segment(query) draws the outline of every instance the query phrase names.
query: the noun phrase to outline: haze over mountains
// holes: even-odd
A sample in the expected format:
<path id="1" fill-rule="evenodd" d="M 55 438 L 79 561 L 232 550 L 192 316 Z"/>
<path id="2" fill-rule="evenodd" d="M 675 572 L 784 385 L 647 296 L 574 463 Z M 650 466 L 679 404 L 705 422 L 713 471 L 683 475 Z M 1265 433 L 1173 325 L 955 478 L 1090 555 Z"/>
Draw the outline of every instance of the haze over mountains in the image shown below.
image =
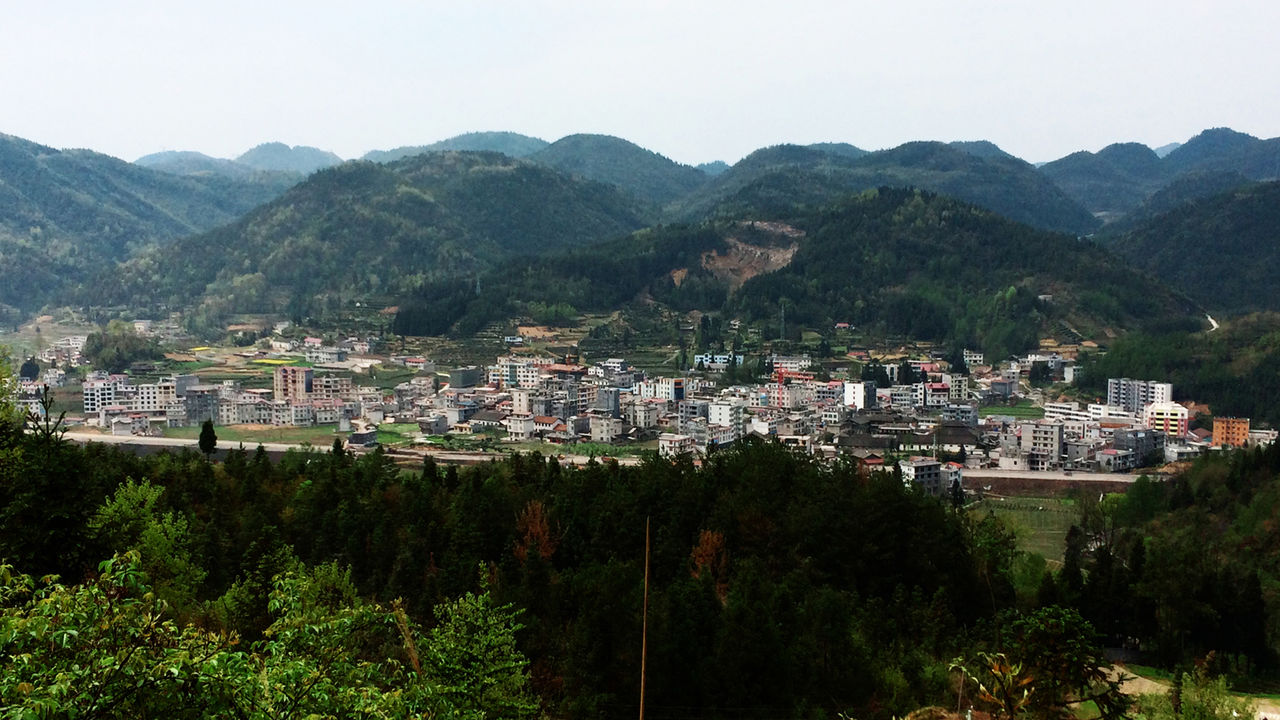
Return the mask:
<path id="1" fill-rule="evenodd" d="M 584 133 L 550 142 L 510 132 L 469 133 L 435 143 L 366 153 L 364 161 L 347 161 L 317 148 L 267 142 L 231 160 L 190 152 L 158 152 L 131 164 L 86 150 L 60 151 L 6 136 L 0 144 L 0 253 L 3 258 L 1 304 L 27 311 L 71 298 L 68 293 L 95 273 L 101 279 L 74 297 L 80 303 L 156 304 L 168 301 L 207 303 L 211 314 L 281 309 L 375 294 L 394 301 L 421 285 L 460 273 L 472 278 L 517 257 L 550 256 L 620 238 L 643 227 L 667 222 L 711 227 L 726 222 L 810 218 L 858 193 L 878 188 L 916 188 L 960 200 L 1038 229 L 1078 235 L 1131 233 L 1136 248 L 1155 222 L 1184 222 L 1185 232 L 1163 225 L 1160 232 L 1210 251 L 1216 246 L 1211 222 L 1189 215 L 1163 215 L 1207 197 L 1280 174 L 1280 139 L 1263 140 L 1225 129 L 1212 129 L 1160 153 L 1137 143 L 1117 143 L 1095 153 L 1079 152 L 1037 168 L 986 141 L 916 142 L 877 152 L 838 142 L 764 147 L 733 164 L 684 165 L 620 138 Z M 1252 307 L 1190 290 L 1185 275 L 1152 265 L 1151 269 L 1180 279 L 1177 287 L 1214 309 Z M 956 259 L 951 273 L 977 257 Z"/>

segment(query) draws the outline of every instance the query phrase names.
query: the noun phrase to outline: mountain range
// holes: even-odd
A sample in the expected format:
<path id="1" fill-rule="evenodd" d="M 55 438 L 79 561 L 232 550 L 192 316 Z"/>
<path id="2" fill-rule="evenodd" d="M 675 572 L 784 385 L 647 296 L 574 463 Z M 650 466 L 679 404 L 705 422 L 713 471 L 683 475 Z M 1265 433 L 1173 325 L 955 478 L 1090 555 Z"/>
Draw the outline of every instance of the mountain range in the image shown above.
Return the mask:
<path id="1" fill-rule="evenodd" d="M 96 289 L 84 301 L 158 303 L 177 299 L 185 304 L 204 305 L 208 313 L 321 311 L 328 303 L 369 295 L 395 296 L 436 277 L 473 277 L 482 270 L 508 258 L 556 251 L 626 234 L 647 224 L 641 204 L 611 186 L 579 179 L 497 153 L 432 152 L 389 163 L 351 162 L 315 173 L 276 200 L 258 208 L 232 224 L 152 250 L 105 274 L 114 278 L 107 291 Z"/>
<path id="2" fill-rule="evenodd" d="M 189 152 L 157 153 L 129 163 L 85 150 L 58 150 L 0 135 L 0 303 L 27 310 L 68 299 L 67 290 L 86 283 L 74 299 L 85 304 L 197 303 L 206 305 L 209 315 L 250 309 L 315 308 L 370 293 L 394 300 L 451 274 L 473 278 L 514 259 L 574 252 L 661 223 L 699 228 L 746 221 L 801 223 L 868 190 L 912 188 L 960 200 L 1040 230 L 1105 237 L 1108 248 L 1141 247 L 1154 222 L 1183 222 L 1184 231 L 1162 224 L 1160 232 L 1209 252 L 1216 247 L 1209 220 L 1171 211 L 1204 205 L 1210 213 L 1228 208 L 1199 201 L 1258 179 L 1280 164 L 1280 140 L 1265 140 L 1218 128 L 1160 152 L 1133 143 L 1115 144 L 1095 153 L 1080 152 L 1037 168 L 984 141 L 912 143 L 873 152 L 842 142 L 774 146 L 756 151 L 734 164 L 683 165 L 620 138 L 574 134 L 552 143 L 511 132 L 471 133 L 435 143 L 367 154 L 371 161 L 345 163 L 327 151 L 267 142 L 231 161 Z M 1251 307 L 1239 302 L 1220 304 L 1183 281 L 1177 286 L 1211 309 Z M 1133 251 L 1133 266 L 1160 255 Z M 1184 276 L 1153 265 L 1149 269 L 1174 277 Z M 1252 204 L 1242 214 L 1264 212 Z"/>

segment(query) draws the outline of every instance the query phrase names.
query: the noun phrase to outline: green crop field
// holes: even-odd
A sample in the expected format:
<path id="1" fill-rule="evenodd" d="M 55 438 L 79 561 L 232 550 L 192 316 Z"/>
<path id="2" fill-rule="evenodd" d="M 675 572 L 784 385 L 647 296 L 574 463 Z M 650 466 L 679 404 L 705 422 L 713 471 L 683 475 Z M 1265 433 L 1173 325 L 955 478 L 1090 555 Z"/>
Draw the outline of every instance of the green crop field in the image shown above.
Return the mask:
<path id="1" fill-rule="evenodd" d="M 997 415 L 1009 416 L 1022 419 L 1038 419 L 1044 417 L 1044 408 L 1033 405 L 1029 400 L 1023 400 L 1015 405 L 996 405 L 980 408 L 978 414 L 982 417 Z"/>
<path id="2" fill-rule="evenodd" d="M 248 450 L 258 443 L 310 444 L 325 450 L 332 445 L 333 439 L 339 436 L 335 431 L 336 426 L 332 425 L 308 427 L 214 426 L 220 447 L 233 446 L 238 443 L 243 443 Z M 197 439 L 201 429 L 198 425 L 192 427 L 170 428 L 165 430 L 165 437 Z"/>
<path id="3" fill-rule="evenodd" d="M 1066 535 L 1071 526 L 1078 522 L 1079 514 L 1073 500 L 1065 499 L 1020 497 L 1016 498 L 987 498 L 970 511 L 980 517 L 990 511 L 1007 524 L 1017 535 L 1019 549 L 1041 555 L 1052 563 L 1061 563 Z"/>

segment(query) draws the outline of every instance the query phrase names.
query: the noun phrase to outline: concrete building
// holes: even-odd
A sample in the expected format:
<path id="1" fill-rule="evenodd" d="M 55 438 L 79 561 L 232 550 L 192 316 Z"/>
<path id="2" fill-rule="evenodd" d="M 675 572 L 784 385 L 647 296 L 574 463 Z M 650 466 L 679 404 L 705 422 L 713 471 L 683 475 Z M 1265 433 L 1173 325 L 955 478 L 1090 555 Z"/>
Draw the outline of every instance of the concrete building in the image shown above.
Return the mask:
<path id="1" fill-rule="evenodd" d="M 930 458 L 918 457 L 898 461 L 901 470 L 904 485 L 908 487 L 915 487 L 928 494 L 936 497 L 941 495 L 943 489 L 942 476 L 942 464 L 938 461 Z"/>
<path id="2" fill-rule="evenodd" d="M 279 401 L 299 401 L 309 399 L 313 389 L 314 375 L 312 368 L 296 366 L 281 366 L 276 368 L 273 380 L 273 399 Z"/>
<path id="3" fill-rule="evenodd" d="M 694 438 L 688 435 L 668 433 L 662 433 L 658 439 L 658 452 L 661 457 L 670 458 L 685 454 L 692 454 L 696 447 Z"/>
<path id="4" fill-rule="evenodd" d="M 1223 447 L 1244 447 L 1249 444 L 1250 418 L 1215 417 L 1213 424 L 1213 445 Z"/>
<path id="5" fill-rule="evenodd" d="M 876 405 L 876 382 L 869 380 L 860 380 L 844 382 L 844 404 L 857 410 L 873 409 Z"/>
<path id="6" fill-rule="evenodd" d="M 1146 427 L 1162 432 L 1171 437 L 1182 437 L 1187 434 L 1189 427 L 1189 412 L 1184 406 L 1172 402 L 1162 401 L 1149 404 L 1143 410 L 1143 419 Z"/>
<path id="7" fill-rule="evenodd" d="M 1107 387 L 1107 405 L 1120 407 L 1129 413 L 1140 414 L 1145 406 L 1154 403 L 1163 403 L 1172 402 L 1172 384 L 1152 380 L 1148 381 L 1125 378 L 1110 378 Z"/>
<path id="8" fill-rule="evenodd" d="M 1050 470 L 1059 467 L 1063 455 L 1064 427 L 1061 422 L 1045 420 L 1025 423 L 1021 426 L 1020 448 L 1027 462 L 1027 470 Z"/>

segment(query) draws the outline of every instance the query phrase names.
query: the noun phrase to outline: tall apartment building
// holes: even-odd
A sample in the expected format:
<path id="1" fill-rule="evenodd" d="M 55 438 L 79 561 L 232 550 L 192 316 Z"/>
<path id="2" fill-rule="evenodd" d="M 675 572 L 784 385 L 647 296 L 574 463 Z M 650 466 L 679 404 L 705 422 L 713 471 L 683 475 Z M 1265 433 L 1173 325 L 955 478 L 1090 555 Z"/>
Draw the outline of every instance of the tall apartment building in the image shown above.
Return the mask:
<path id="1" fill-rule="evenodd" d="M 1140 414 L 1145 406 L 1154 403 L 1172 402 L 1172 387 L 1170 383 L 1129 379 L 1130 378 L 1112 378 L 1108 380 L 1107 393 L 1107 405 L 1120 407 L 1131 413 Z"/>
<path id="2" fill-rule="evenodd" d="M 282 366 L 275 369 L 273 388 L 273 398 L 277 401 L 292 401 L 309 399 L 314 387 L 314 374 L 312 368 L 293 366 Z"/>

